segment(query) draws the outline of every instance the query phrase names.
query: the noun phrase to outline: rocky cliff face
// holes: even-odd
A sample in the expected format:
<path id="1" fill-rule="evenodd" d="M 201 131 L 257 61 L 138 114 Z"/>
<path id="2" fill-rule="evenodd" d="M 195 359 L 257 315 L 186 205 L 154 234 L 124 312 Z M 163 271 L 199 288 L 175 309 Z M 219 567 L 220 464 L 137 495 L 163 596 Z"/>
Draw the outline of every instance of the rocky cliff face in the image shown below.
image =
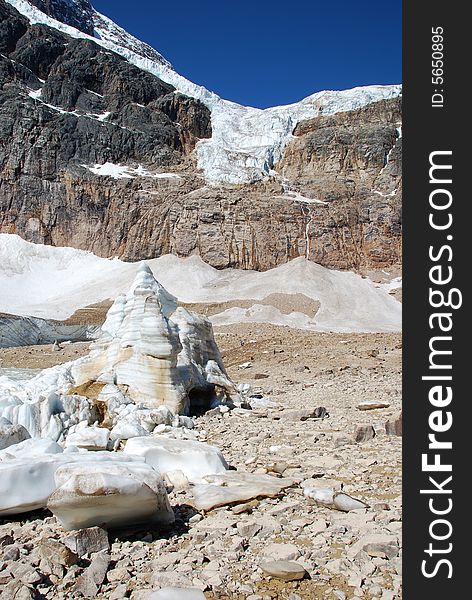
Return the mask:
<path id="1" fill-rule="evenodd" d="M 367 266 L 387 266 L 401 261 L 401 204 L 402 178 L 401 98 L 371 104 L 357 111 L 341 113 L 328 117 L 322 116 L 299 124 L 294 131 L 295 139 L 288 147 L 277 169 L 286 179 L 290 188 L 307 197 L 323 200 L 326 204 L 306 204 L 310 220 L 308 228 L 312 240 L 309 250 L 310 258 L 327 266 L 358 269 Z"/>
<path id="2" fill-rule="evenodd" d="M 278 175 L 253 184 L 208 186 L 197 168 L 194 149 L 199 139 L 212 137 L 211 112 L 201 102 L 177 92 L 171 86 L 89 39 L 72 37 L 43 24 L 32 24 L 4 0 L 0 0 L 0 232 L 17 233 L 29 241 L 88 249 L 102 256 L 118 255 L 127 260 L 144 259 L 171 252 L 181 256 L 196 254 L 215 267 L 270 268 L 298 256 L 306 256 L 326 266 L 345 269 L 384 268 L 400 261 L 401 138 L 399 134 L 400 102 L 399 98 L 370 104 L 357 110 L 319 117 L 299 124 L 276 169 Z M 32 3 L 48 14 L 89 34 L 92 28 L 88 0 L 36 0 Z"/>

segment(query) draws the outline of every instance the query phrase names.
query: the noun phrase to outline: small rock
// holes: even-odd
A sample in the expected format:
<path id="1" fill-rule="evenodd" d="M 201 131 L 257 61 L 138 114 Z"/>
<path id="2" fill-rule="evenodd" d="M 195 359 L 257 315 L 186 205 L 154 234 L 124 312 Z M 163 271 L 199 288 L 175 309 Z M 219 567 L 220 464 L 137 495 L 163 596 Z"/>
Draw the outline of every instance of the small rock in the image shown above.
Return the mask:
<path id="1" fill-rule="evenodd" d="M 311 534 L 315 536 L 325 531 L 327 527 L 327 522 L 323 519 L 317 519 L 309 526 L 309 530 Z"/>
<path id="2" fill-rule="evenodd" d="M 151 584 L 153 588 L 188 588 L 192 586 L 192 583 L 190 578 L 178 572 L 169 570 L 170 571 L 154 571 L 151 578 Z"/>
<path id="3" fill-rule="evenodd" d="M 15 600 L 30 600 L 36 597 L 36 595 L 33 590 L 20 582 L 15 581 L 5 588 L 1 597 L 6 600 L 11 598 Z"/>
<path id="4" fill-rule="evenodd" d="M 72 533 L 62 540 L 65 546 L 81 557 L 104 550 L 108 550 L 110 546 L 109 545 L 108 535 L 106 531 L 99 527 L 92 527 L 72 532 Z"/>
<path id="5" fill-rule="evenodd" d="M 189 487 L 189 483 L 188 479 L 180 469 L 166 472 L 164 476 L 164 480 L 174 491 L 178 492 L 187 490 Z"/>
<path id="6" fill-rule="evenodd" d="M 203 518 L 201 514 L 197 513 L 196 514 L 189 518 L 188 522 L 191 524 L 194 524 L 200 522 Z"/>
<path id="7" fill-rule="evenodd" d="M 357 409 L 364 411 L 377 409 L 381 409 L 390 407 L 390 403 L 389 403 L 385 401 L 363 401 L 357 405 Z"/>
<path id="8" fill-rule="evenodd" d="M 402 436 L 402 412 L 400 415 L 394 419 L 388 420 L 385 425 L 386 434 L 390 436 Z"/>
<path id="9" fill-rule="evenodd" d="M 192 429 L 195 427 L 195 423 L 193 419 L 191 417 L 178 415 L 180 416 L 176 416 L 177 424 L 178 427 L 184 427 L 188 429 Z"/>
<path id="10" fill-rule="evenodd" d="M 286 463 L 282 462 L 278 462 L 276 463 L 271 463 L 266 467 L 268 472 L 271 472 L 276 473 L 282 475 L 287 468 L 288 466 Z"/>
<path id="11" fill-rule="evenodd" d="M 300 552 L 297 547 L 293 544 L 288 543 L 284 544 L 278 543 L 273 543 L 266 546 L 263 552 L 265 558 L 269 558 L 273 560 L 280 561 L 290 561 L 295 560 L 300 557 Z"/>
<path id="12" fill-rule="evenodd" d="M 333 438 L 333 444 L 335 448 L 344 447 L 342 446 L 350 445 L 354 444 L 354 439 L 351 437 L 344 434 L 340 434 Z"/>
<path id="13" fill-rule="evenodd" d="M 389 504 L 384 502 L 380 502 L 373 505 L 373 510 L 377 512 L 383 511 L 386 510 L 390 510 L 390 506 Z"/>
<path id="14" fill-rule="evenodd" d="M 363 550 L 371 557 L 389 558 L 387 559 L 395 558 L 398 554 L 399 550 L 398 546 L 393 544 L 373 543 L 369 543 L 364 546 Z"/>
<path id="15" fill-rule="evenodd" d="M 285 409 L 280 412 L 273 415 L 273 419 L 277 419 L 281 418 L 289 421 L 305 421 L 311 418 L 315 418 L 315 410 L 307 409 Z"/>
<path id="16" fill-rule="evenodd" d="M 306 575 L 306 571 L 304 567 L 298 563 L 293 561 L 277 560 L 270 561 L 261 563 L 260 566 L 264 573 L 272 577 L 286 581 L 295 581 L 303 579 Z"/>
<path id="17" fill-rule="evenodd" d="M 20 555 L 20 549 L 18 545 L 16 544 L 10 544 L 12 545 L 5 546 L 1 555 L 2 559 L 3 560 L 8 562 L 9 561 L 17 561 Z"/>
<path id="18" fill-rule="evenodd" d="M 40 541 L 39 550 L 41 558 L 49 562 L 52 562 L 67 567 L 77 563 L 79 558 L 78 555 L 63 543 L 51 538 L 44 538 Z"/>
<path id="19" fill-rule="evenodd" d="M 259 501 L 257 500 L 252 500 L 252 501 L 234 506 L 231 510 L 232 510 L 232 513 L 236 515 L 246 513 L 251 514 L 254 508 L 255 508 L 259 505 Z"/>
<path id="20" fill-rule="evenodd" d="M 0 548 L 4 548 L 2 547 L 8 546 L 14 543 L 14 539 L 10 533 L 3 533 L 5 534 L 0 534 Z"/>
<path id="21" fill-rule="evenodd" d="M 106 551 L 102 551 L 93 555 L 91 563 L 77 579 L 73 590 L 82 594 L 86 598 L 95 598 L 105 578 L 110 562 L 110 556 Z"/>
<path id="22" fill-rule="evenodd" d="M 106 577 L 108 582 L 114 582 L 127 581 L 130 575 L 130 571 L 124 567 L 118 567 L 108 571 Z"/>
<path id="23" fill-rule="evenodd" d="M 246 522 L 237 522 L 237 530 L 239 535 L 244 538 L 248 538 L 248 539 L 253 537 L 261 530 L 262 526 L 258 523 L 254 521 Z"/>
<path id="24" fill-rule="evenodd" d="M 128 596 L 126 596 L 127 592 L 127 585 L 125 584 L 120 584 L 112 591 L 111 591 L 109 596 L 107 596 L 109 600 L 122 600 Z"/>
<path id="25" fill-rule="evenodd" d="M 34 568 L 29 564 L 17 562 L 10 568 L 12 574 L 15 579 L 19 580 L 22 584 L 27 585 L 34 585 L 39 583 L 42 579 L 42 575 Z"/>
<path id="26" fill-rule="evenodd" d="M 376 433 L 374 427 L 371 425 L 362 425 L 357 427 L 356 428 L 354 434 L 354 440 L 359 443 L 363 443 L 369 441 L 375 437 Z"/>

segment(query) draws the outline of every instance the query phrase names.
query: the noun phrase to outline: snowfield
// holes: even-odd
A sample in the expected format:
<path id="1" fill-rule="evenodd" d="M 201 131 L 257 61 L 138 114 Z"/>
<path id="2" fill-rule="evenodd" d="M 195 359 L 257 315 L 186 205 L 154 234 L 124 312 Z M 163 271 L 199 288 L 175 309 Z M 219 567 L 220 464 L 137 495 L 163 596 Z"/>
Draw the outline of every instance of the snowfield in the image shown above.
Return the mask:
<path id="1" fill-rule="evenodd" d="M 107 162 L 101 165 L 100 164 L 90 165 L 80 165 L 94 173 L 95 175 L 111 177 L 115 179 L 120 179 L 124 178 L 128 179 L 132 179 L 136 177 L 148 177 L 162 179 L 181 179 L 180 175 L 173 173 L 152 173 L 145 169 L 142 165 L 132 168 L 126 165 L 123 165 Z"/>
<path id="2" fill-rule="evenodd" d="M 136 66 L 155 75 L 165 82 L 174 86 L 176 90 L 203 102 L 211 110 L 213 137 L 208 140 L 201 140 L 197 145 L 198 164 L 210 184 L 252 182 L 274 174 L 273 168 L 281 157 L 286 146 L 292 137 L 292 133 L 298 122 L 321 115 L 328 115 L 360 108 L 370 103 L 399 96 L 402 89 L 400 85 L 358 87 L 350 90 L 340 91 L 320 91 L 294 104 L 264 109 L 247 107 L 225 100 L 201 86 L 197 85 L 178 74 L 167 60 L 151 47 L 135 38 L 109 19 L 98 12 L 94 13 L 95 37 L 89 36 L 74 28 L 54 20 L 24 0 L 6 0 L 33 23 L 43 23 L 76 38 L 92 39 L 99 45 L 120 55 Z"/>
<path id="3" fill-rule="evenodd" d="M 183 259 L 172 255 L 164 256 L 146 261 L 161 284 L 180 301 L 186 303 L 220 303 L 237 300 L 252 300 L 256 303 L 248 309 L 231 308 L 213 316 L 212 321 L 216 326 L 238 322 L 263 322 L 316 331 L 357 332 L 399 331 L 401 327 L 401 304 L 390 295 L 388 286 L 379 287 L 371 281 L 353 273 L 330 270 L 310 261 L 300 258 L 265 272 L 248 271 L 229 269 L 218 271 L 195 256 Z M 40 245 L 27 242 L 15 235 L 0 234 L 0 312 L 60 320 L 68 318 L 78 309 L 106 300 L 112 300 L 129 288 L 141 263 L 127 263 L 116 258 L 106 259 L 81 250 Z M 286 294 L 302 294 L 320 303 L 320 308 L 314 318 L 299 312 L 284 314 L 274 307 L 260 305 L 257 301 L 282 292 Z"/>

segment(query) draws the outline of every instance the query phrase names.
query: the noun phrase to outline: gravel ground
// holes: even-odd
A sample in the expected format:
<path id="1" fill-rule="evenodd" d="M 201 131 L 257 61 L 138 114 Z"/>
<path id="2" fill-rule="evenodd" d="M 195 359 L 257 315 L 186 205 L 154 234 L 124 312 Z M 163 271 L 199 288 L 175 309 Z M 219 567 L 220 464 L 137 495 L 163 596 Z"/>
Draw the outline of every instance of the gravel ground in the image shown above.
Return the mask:
<path id="1" fill-rule="evenodd" d="M 208 599 L 318 599 L 349 600 L 380 598 L 384 600 L 401 599 L 401 438 L 386 436 L 385 422 L 398 416 L 401 410 L 401 336 L 397 334 L 332 334 L 312 333 L 266 325 L 241 325 L 216 328 L 216 337 L 229 373 L 236 383 L 250 383 L 253 409 L 209 414 L 195 418 L 196 427 L 187 435 L 219 446 L 230 465 L 238 470 L 293 478 L 295 485 L 278 498 L 257 500 L 242 506 L 218 508 L 202 514 L 193 510 L 188 490 L 170 492 L 170 500 L 178 518 L 172 531 L 140 530 L 110 533 L 110 549 L 104 551 L 106 566 L 104 574 L 96 576 L 98 555 L 88 556 L 72 564 L 56 564 L 44 549 L 51 540 L 62 544 L 65 534 L 54 518 L 45 512 L 20 516 L 17 521 L 0 524 L 0 598 L 82 598 L 78 583 L 89 577 L 100 581 L 95 598 L 145 600 L 151 591 L 167 584 L 199 587 Z M 43 368 L 85 355 L 89 344 L 70 344 L 55 352 L 49 346 L 0 350 L 0 367 Z M 312 486 L 342 490 L 368 504 L 369 508 L 343 513 L 330 507 L 317 505 L 303 494 L 303 488 Z M 288 582 L 268 575 L 260 566 L 269 559 L 289 558 L 305 569 L 304 579 Z M 329 416 L 323 419 L 304 418 L 315 407 L 325 407 Z M 366 411 L 356 408 L 363 401 L 383 403 L 389 406 Z M 363 442 L 353 441 L 356 428 L 365 433 Z M 373 428 L 376 435 L 369 440 Z"/>

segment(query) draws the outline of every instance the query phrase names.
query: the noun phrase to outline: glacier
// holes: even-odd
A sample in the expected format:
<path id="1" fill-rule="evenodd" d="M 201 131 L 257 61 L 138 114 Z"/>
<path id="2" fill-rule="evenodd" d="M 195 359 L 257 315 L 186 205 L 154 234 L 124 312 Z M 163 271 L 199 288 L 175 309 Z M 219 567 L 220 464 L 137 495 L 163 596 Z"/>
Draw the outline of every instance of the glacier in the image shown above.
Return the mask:
<path id="1" fill-rule="evenodd" d="M 199 100 L 211 110 L 212 138 L 198 141 L 196 149 L 198 164 L 209 185 L 251 183 L 270 176 L 278 176 L 274 169 L 292 137 L 292 132 L 299 122 L 310 118 L 358 109 L 370 103 L 400 96 L 402 89 L 401 85 L 375 85 L 340 91 L 319 91 L 296 103 L 264 109 L 243 106 L 221 98 L 216 94 L 190 81 L 176 72 L 167 60 L 147 44 L 138 40 L 107 17 L 95 11 L 93 16 L 95 32 L 93 37 L 49 17 L 25 0 L 6 0 L 33 23 L 41 23 L 61 31 L 73 37 L 92 40 L 103 47 L 120 55 L 137 67 L 150 73 L 176 88 L 178 92 Z"/>

